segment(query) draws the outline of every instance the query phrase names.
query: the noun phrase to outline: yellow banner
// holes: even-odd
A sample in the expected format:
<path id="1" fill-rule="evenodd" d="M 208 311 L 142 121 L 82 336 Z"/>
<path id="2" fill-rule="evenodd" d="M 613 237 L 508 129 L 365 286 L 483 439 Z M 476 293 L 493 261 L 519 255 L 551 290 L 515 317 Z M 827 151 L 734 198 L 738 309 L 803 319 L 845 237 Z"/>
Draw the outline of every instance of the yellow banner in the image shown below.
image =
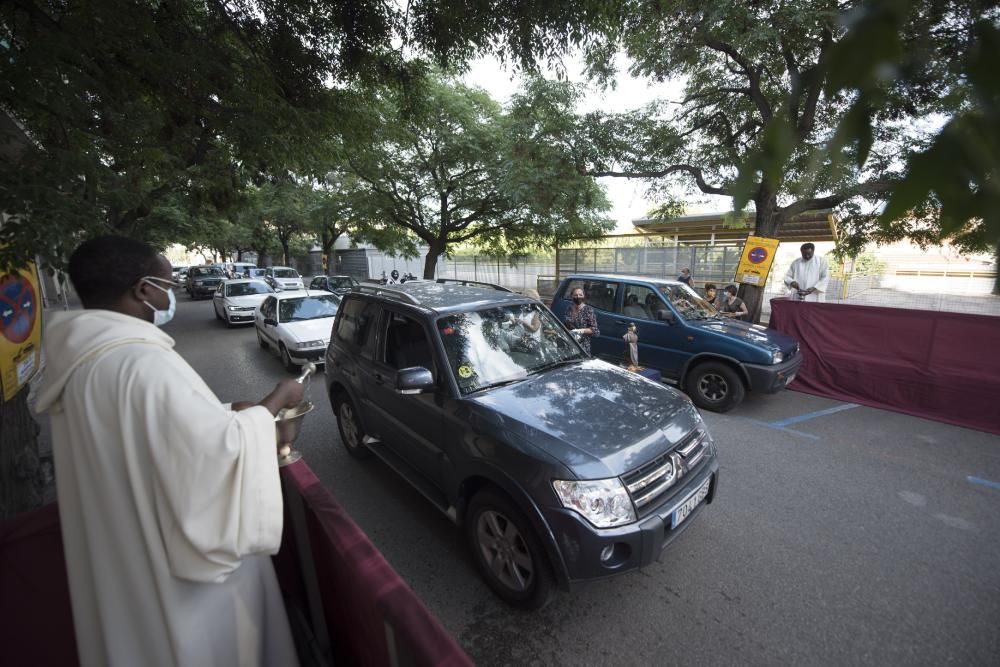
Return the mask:
<path id="1" fill-rule="evenodd" d="M 764 237 L 748 236 L 740 260 L 734 279 L 735 282 L 763 287 L 765 283 L 771 267 L 779 244 L 778 240 Z"/>
<path id="2" fill-rule="evenodd" d="M 42 304 L 37 271 L 33 263 L 26 268 L 0 276 L 0 372 L 3 400 L 7 401 L 14 397 L 36 373 L 40 365 Z"/>

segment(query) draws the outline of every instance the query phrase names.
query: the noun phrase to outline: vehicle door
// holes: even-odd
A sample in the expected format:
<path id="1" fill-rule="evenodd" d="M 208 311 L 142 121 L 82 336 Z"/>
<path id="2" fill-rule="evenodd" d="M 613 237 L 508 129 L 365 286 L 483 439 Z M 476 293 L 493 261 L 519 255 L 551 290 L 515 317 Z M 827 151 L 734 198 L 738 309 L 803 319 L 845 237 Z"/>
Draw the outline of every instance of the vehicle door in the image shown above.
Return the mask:
<path id="1" fill-rule="evenodd" d="M 553 313 L 566 324 L 566 315 L 572 301 L 570 296 L 575 288 L 582 288 L 585 295 L 585 302 L 594 309 L 598 322 L 599 335 L 591 337 L 591 351 L 593 356 L 611 359 L 620 359 L 622 355 L 622 335 L 624 335 L 624 324 L 617 324 L 616 304 L 619 298 L 619 282 L 601 279 L 580 278 L 567 281 L 556 300 L 558 311 Z"/>
<path id="2" fill-rule="evenodd" d="M 624 335 L 629 323 L 635 323 L 637 330 L 640 365 L 655 368 L 668 377 L 677 378 L 689 354 L 684 343 L 685 327 L 675 318 L 672 324 L 669 319 L 664 320 L 664 313 L 672 313 L 660 292 L 652 287 L 636 283 L 623 282 L 623 293 L 615 324 L 622 327 L 621 334 Z M 620 337 L 622 348 L 622 355 L 624 355 L 624 340 Z"/>
<path id="3" fill-rule="evenodd" d="M 277 317 L 277 299 L 272 296 L 268 296 L 264 301 L 261 306 L 255 313 L 255 323 L 260 334 L 265 342 L 277 350 L 279 342 L 276 323 Z"/>
<path id="4" fill-rule="evenodd" d="M 221 283 L 213 293 L 213 306 L 219 317 L 226 319 L 227 315 L 224 298 L 225 297 L 226 283 Z"/>
<path id="5" fill-rule="evenodd" d="M 326 357 L 327 371 L 340 377 L 348 387 L 366 431 L 372 436 L 379 437 L 378 418 L 370 403 L 369 389 L 374 381 L 374 370 L 372 361 L 376 344 L 380 307 L 377 302 L 357 298 L 344 300 L 338 309 L 329 351 Z"/>
<path id="6" fill-rule="evenodd" d="M 404 395 L 396 392 L 396 379 L 399 371 L 405 368 L 422 367 L 430 370 L 438 387 L 442 384 L 440 370 L 430 332 L 419 319 L 387 307 L 384 311 L 379 327 L 378 348 L 372 366 L 374 370 L 369 390 L 373 413 L 378 415 L 377 422 L 382 430 L 385 445 L 432 483 L 438 485 L 442 455 L 440 447 L 441 403 L 440 392 L 431 391 L 419 394 Z"/>

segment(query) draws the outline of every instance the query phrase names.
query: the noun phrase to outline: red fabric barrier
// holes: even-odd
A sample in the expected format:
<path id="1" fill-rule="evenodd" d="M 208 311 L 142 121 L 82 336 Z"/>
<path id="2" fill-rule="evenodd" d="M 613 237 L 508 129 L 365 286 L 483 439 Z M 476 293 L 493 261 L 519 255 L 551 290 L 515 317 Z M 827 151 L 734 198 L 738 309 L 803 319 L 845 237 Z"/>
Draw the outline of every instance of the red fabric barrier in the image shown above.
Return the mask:
<path id="1" fill-rule="evenodd" d="M 1000 434 L 1000 355 L 995 354 L 1000 340 L 1000 318 L 978 315 L 772 299 L 769 327 L 799 339 L 804 361 L 791 389 L 904 413 L 979 430 Z"/>
<path id="2" fill-rule="evenodd" d="M 0 523 L 0 648 L 3 663 L 9 665 L 44 665 L 53 667 L 77 665 L 78 661 L 57 504 L 52 504 Z"/>
<path id="3" fill-rule="evenodd" d="M 398 575 L 303 461 L 281 469 L 285 484 L 293 484 L 305 501 L 310 539 L 335 658 L 353 665 L 389 665 L 386 642 L 386 621 L 392 626 L 398 641 L 415 665 L 461 666 L 474 664 Z"/>
<path id="4" fill-rule="evenodd" d="M 304 500 L 309 534 L 336 664 L 365 665 L 390 665 L 385 624 L 392 625 L 397 643 L 406 652 L 399 657 L 403 664 L 461 666 L 474 664 L 380 554 L 303 461 L 282 469 L 285 484 L 291 484 Z M 58 667 L 78 664 L 69 593 L 57 505 L 53 504 L 0 523 L 0 652 L 3 664 Z M 282 550 L 273 560 L 283 589 L 301 609 L 307 607 L 292 536 L 292 523 L 286 518 Z"/>

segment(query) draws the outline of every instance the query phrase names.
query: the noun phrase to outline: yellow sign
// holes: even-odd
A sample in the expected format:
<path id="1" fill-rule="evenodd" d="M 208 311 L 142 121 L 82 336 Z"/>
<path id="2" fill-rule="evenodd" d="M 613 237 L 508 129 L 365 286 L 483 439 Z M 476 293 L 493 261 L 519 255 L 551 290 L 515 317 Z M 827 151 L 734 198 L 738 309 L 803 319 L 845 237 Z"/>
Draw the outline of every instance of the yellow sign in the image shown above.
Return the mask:
<path id="1" fill-rule="evenodd" d="M 0 276 L 0 376 L 3 400 L 8 401 L 22 389 L 38 370 L 40 364 L 41 344 L 41 324 L 42 312 L 38 277 L 36 267 L 32 264 L 26 268 Z"/>
<path id="2" fill-rule="evenodd" d="M 764 286 L 776 253 L 780 240 L 762 237 L 748 236 L 744 246 L 739 265 L 734 278 L 735 282 L 762 287 Z"/>

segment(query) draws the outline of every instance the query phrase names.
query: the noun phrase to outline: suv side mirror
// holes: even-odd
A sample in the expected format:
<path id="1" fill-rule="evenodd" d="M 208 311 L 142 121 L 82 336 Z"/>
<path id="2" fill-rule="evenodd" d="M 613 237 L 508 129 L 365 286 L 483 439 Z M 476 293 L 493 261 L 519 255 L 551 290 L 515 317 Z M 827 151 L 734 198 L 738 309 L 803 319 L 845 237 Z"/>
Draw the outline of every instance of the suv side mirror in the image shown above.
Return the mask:
<path id="1" fill-rule="evenodd" d="M 674 315 L 671 311 L 665 309 L 661 309 L 656 311 L 656 319 L 664 322 L 668 324 L 672 325 L 676 323 L 676 319 Z"/>
<path id="2" fill-rule="evenodd" d="M 277 326 L 278 322 L 273 318 L 264 318 L 264 324 L 267 325 L 273 326 Z"/>
<path id="3" fill-rule="evenodd" d="M 400 370 L 397 375 L 396 382 L 396 392 L 406 395 L 419 394 L 434 387 L 434 380 L 430 371 L 423 367 L 408 367 Z"/>

